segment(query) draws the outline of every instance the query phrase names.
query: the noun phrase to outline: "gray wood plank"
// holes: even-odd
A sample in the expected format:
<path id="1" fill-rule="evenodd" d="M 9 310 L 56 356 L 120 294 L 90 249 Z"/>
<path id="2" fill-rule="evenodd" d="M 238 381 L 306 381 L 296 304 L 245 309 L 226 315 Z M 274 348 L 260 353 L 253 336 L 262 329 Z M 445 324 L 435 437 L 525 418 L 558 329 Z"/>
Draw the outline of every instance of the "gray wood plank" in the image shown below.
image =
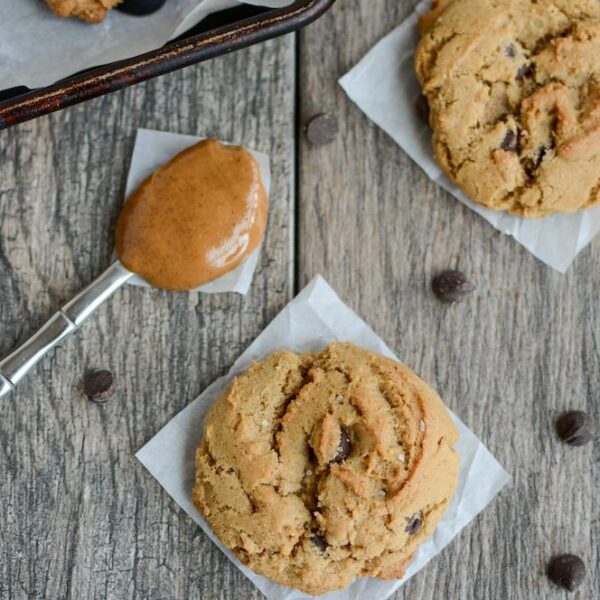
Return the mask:
<path id="1" fill-rule="evenodd" d="M 340 134 L 330 146 L 312 147 L 302 137 L 299 147 L 299 285 L 304 285 L 315 273 L 322 273 L 341 295 L 410 366 L 435 385 L 450 407 L 475 431 L 513 475 L 514 483 L 446 550 L 397 594 L 396 599 L 516 599 L 567 598 L 544 577 L 545 562 L 554 552 L 575 552 L 584 558 L 589 569 L 585 584 L 569 598 L 600 598 L 600 498 L 600 450 L 598 443 L 577 449 L 560 444 L 552 432 L 553 418 L 565 408 L 588 409 L 598 423 L 600 386 L 600 238 L 584 251 L 565 276 L 554 272 L 429 181 L 410 159 L 348 100 L 336 82 L 379 39 L 410 13 L 413 2 L 393 0 L 338 2 L 331 12 L 300 35 L 300 123 L 316 113 L 331 112 L 340 120 Z M 430 279 L 439 270 L 456 266 L 470 275 L 479 288 L 463 305 L 443 307 L 430 293 Z"/>
<path id="2" fill-rule="evenodd" d="M 0 356 L 31 334 L 53 311 L 109 265 L 112 249 L 111 236 L 120 205 L 136 127 L 143 127 L 216 137 L 249 145 L 272 156 L 273 184 L 269 229 L 259 268 L 250 294 L 245 299 L 236 295 L 200 296 L 128 288 L 122 291 L 53 356 L 44 361 L 0 408 L 0 599 L 258 598 L 262 596 L 178 507 L 134 458 L 134 453 L 214 379 L 225 372 L 239 354 L 293 295 L 294 73 L 294 39 L 287 37 L 197 66 L 0 133 Z M 117 373 L 118 393 L 104 407 L 87 401 L 77 388 L 88 368 L 107 368 Z"/>

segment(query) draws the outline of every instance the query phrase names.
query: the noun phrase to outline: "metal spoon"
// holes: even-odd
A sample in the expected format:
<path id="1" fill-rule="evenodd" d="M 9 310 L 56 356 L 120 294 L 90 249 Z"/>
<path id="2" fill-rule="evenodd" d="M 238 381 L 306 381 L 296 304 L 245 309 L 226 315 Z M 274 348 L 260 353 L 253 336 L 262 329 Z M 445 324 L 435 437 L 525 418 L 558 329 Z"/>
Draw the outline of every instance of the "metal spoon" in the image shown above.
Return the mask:
<path id="1" fill-rule="evenodd" d="M 100 305 L 134 275 L 117 261 L 86 288 L 66 304 L 43 325 L 40 330 L 7 357 L 0 361 L 0 398 L 12 392 L 17 383 L 51 350 L 80 328 L 82 324 Z"/>

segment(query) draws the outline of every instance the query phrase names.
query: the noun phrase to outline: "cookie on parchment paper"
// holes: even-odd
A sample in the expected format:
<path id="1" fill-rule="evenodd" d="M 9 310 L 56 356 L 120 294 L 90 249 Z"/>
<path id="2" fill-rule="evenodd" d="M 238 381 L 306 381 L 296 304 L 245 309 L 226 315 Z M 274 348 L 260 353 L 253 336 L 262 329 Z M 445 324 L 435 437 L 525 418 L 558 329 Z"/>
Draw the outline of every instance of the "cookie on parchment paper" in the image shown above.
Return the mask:
<path id="1" fill-rule="evenodd" d="M 453 446 L 459 436 L 440 397 L 408 368 L 383 356 L 346 343 L 335 343 L 319 353 L 299 355 L 285 350 L 271 355 L 239 376 L 213 407 L 205 421 L 204 434 L 196 454 L 196 478 L 192 500 L 218 536 L 249 568 L 283 585 L 318 594 L 344 587 L 358 577 L 400 578 L 419 545 L 432 534 L 455 491 L 460 461 Z"/>
<path id="2" fill-rule="evenodd" d="M 505 210 L 527 217 L 541 217 L 554 213 L 572 213 L 600 202 L 600 2 L 595 0 L 436 0 L 431 12 L 420 19 L 422 37 L 416 53 L 416 71 L 429 105 L 435 158 L 450 179 L 475 201 L 495 210 Z"/>

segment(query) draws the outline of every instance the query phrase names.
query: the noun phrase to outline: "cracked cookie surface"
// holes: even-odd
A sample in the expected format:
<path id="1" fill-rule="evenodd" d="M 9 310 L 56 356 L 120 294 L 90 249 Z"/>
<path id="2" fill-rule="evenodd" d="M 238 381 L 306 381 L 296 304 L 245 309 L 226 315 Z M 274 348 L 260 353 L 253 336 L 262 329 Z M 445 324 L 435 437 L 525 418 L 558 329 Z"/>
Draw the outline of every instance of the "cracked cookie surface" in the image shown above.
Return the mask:
<path id="1" fill-rule="evenodd" d="M 429 103 L 435 158 L 450 179 L 475 201 L 495 210 L 505 210 L 527 217 L 541 217 L 554 213 L 572 213 L 600 202 L 600 1 L 594 0 L 436 0 L 431 11 L 420 19 L 422 37 L 416 53 L 416 72 Z"/>
<path id="2" fill-rule="evenodd" d="M 96 23 L 100 22 L 106 17 L 108 10 L 119 4 L 123 0 L 45 0 L 58 16 L 65 17 L 69 17 L 74 16 L 91 23 Z"/>
<path id="3" fill-rule="evenodd" d="M 440 397 L 408 368 L 382 356 L 345 343 L 336 343 L 318 353 L 298 355 L 285 350 L 271 355 L 239 376 L 212 408 L 205 422 L 204 433 L 196 455 L 196 478 L 193 494 L 194 503 L 218 536 L 249 568 L 282 584 L 316 595 L 347 586 L 356 577 L 400 578 L 418 546 L 432 534 L 455 491 L 460 461 L 452 446 L 459 436 Z"/>

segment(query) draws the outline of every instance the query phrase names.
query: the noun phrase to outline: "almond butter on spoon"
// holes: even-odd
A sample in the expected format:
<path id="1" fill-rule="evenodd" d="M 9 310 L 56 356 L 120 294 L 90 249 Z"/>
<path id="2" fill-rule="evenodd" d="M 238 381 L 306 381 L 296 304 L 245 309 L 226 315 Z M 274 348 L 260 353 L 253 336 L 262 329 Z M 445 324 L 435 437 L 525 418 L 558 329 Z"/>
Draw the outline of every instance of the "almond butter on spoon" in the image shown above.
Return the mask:
<path id="1" fill-rule="evenodd" d="M 259 165 L 250 152 L 241 147 L 227 146 L 215 140 L 205 140 L 185 150 L 149 176 L 128 200 L 122 210 L 116 229 L 116 249 L 121 263 L 129 270 L 139 275 L 155 287 L 172 290 L 190 290 L 202 285 L 234 269 L 260 244 L 266 227 L 268 200 L 262 181 Z"/>
<path id="2" fill-rule="evenodd" d="M 136 273 L 153 286 L 170 290 L 190 290 L 216 279 L 239 266 L 261 243 L 267 223 L 268 197 L 264 187 L 258 163 L 249 151 L 241 147 L 224 145 L 214 140 L 205 140 L 185 150 L 150 175 L 124 205 L 116 228 L 116 248 L 119 259 L 82 292 L 64 306 L 32 337 L 0 363 L 0 397 L 9 394 L 15 386 L 44 355 L 76 331 L 92 312 Z"/>

